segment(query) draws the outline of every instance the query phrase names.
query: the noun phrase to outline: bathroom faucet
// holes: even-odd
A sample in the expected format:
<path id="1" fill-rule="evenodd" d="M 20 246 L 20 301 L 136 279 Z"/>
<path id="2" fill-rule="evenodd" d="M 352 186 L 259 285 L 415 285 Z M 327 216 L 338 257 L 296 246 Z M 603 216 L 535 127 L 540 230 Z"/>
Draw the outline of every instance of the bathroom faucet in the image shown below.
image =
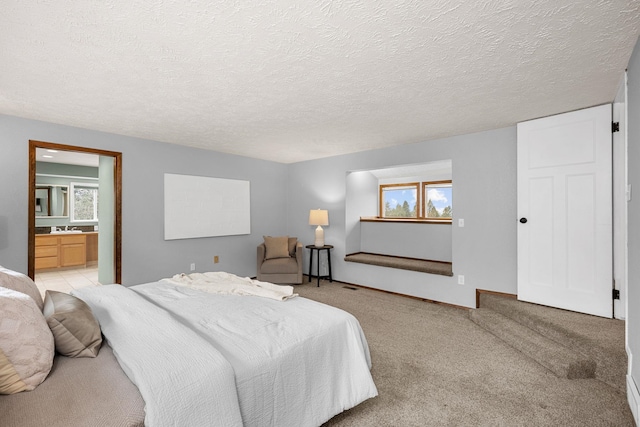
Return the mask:
<path id="1" fill-rule="evenodd" d="M 65 231 L 68 231 L 68 225 L 65 226 Z"/>

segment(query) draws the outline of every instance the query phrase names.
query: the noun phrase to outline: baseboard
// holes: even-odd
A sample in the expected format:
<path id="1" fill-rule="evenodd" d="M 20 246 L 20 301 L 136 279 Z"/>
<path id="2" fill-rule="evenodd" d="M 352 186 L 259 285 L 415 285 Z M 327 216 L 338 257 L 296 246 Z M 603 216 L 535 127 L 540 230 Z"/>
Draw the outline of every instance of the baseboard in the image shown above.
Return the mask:
<path id="1" fill-rule="evenodd" d="M 628 403 L 637 426 L 638 424 L 638 416 L 640 408 L 640 392 L 638 389 L 636 384 L 631 375 L 627 375 L 627 397 Z"/>
<path id="2" fill-rule="evenodd" d="M 474 308 L 479 308 L 480 304 L 480 295 L 484 293 L 484 294 L 488 294 L 493 295 L 509 298 L 517 299 L 517 295 L 513 294 L 495 291 L 480 289 L 476 289 L 476 307 Z"/>

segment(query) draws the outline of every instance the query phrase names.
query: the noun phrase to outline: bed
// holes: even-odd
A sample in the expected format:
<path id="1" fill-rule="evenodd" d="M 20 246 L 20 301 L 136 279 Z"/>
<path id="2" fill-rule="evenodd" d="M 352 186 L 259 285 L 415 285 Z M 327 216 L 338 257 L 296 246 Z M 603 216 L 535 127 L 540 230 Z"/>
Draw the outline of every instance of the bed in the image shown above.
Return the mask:
<path id="1" fill-rule="evenodd" d="M 272 296 L 259 294 L 272 289 L 265 283 L 258 295 L 247 291 L 247 279 L 228 275 L 235 283 L 229 292 L 221 292 L 226 273 L 216 273 L 214 282 L 173 279 L 127 287 L 112 285 L 77 290 L 72 293 L 89 306 L 106 340 L 96 358 L 74 359 L 56 355 L 53 369 L 48 378 L 34 390 L 0 397 L 0 426 L 56 425 L 52 421 L 67 414 L 66 425 L 101 425 L 154 426 L 177 425 L 262 426 L 318 426 L 339 413 L 378 394 L 370 373 L 371 362 L 366 338 L 356 318 L 339 309 L 296 296 L 282 297 L 276 287 Z M 75 403 L 80 407 L 61 414 L 56 393 L 67 391 L 84 396 Z M 96 382 L 81 392 L 68 386 L 76 365 L 81 365 L 88 382 Z M 122 408 L 117 417 L 96 420 L 115 406 Z M 104 392 L 105 388 L 117 390 L 116 395 Z"/>

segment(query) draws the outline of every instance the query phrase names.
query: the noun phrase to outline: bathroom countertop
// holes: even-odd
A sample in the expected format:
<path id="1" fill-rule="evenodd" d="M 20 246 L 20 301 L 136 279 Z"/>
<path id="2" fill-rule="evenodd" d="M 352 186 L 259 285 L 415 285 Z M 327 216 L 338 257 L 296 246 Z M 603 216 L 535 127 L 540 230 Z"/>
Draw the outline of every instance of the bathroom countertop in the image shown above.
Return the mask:
<path id="1" fill-rule="evenodd" d="M 84 231 L 81 233 L 56 233 L 46 232 L 36 233 L 36 235 L 67 235 L 82 234 L 86 235 L 87 234 L 97 234 L 100 232 L 98 231 Z"/>

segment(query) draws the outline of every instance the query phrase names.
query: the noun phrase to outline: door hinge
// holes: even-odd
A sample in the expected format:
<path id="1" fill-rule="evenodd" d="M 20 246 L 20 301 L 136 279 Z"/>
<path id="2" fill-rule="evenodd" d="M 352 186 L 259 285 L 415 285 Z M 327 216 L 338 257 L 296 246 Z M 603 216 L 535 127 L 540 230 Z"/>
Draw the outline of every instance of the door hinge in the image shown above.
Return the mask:
<path id="1" fill-rule="evenodd" d="M 619 300 L 620 298 L 620 291 L 616 289 L 613 289 L 612 292 L 612 296 L 614 300 Z"/>
<path id="2" fill-rule="evenodd" d="M 620 128 L 619 126 L 619 122 L 612 122 L 612 133 L 619 132 Z"/>

